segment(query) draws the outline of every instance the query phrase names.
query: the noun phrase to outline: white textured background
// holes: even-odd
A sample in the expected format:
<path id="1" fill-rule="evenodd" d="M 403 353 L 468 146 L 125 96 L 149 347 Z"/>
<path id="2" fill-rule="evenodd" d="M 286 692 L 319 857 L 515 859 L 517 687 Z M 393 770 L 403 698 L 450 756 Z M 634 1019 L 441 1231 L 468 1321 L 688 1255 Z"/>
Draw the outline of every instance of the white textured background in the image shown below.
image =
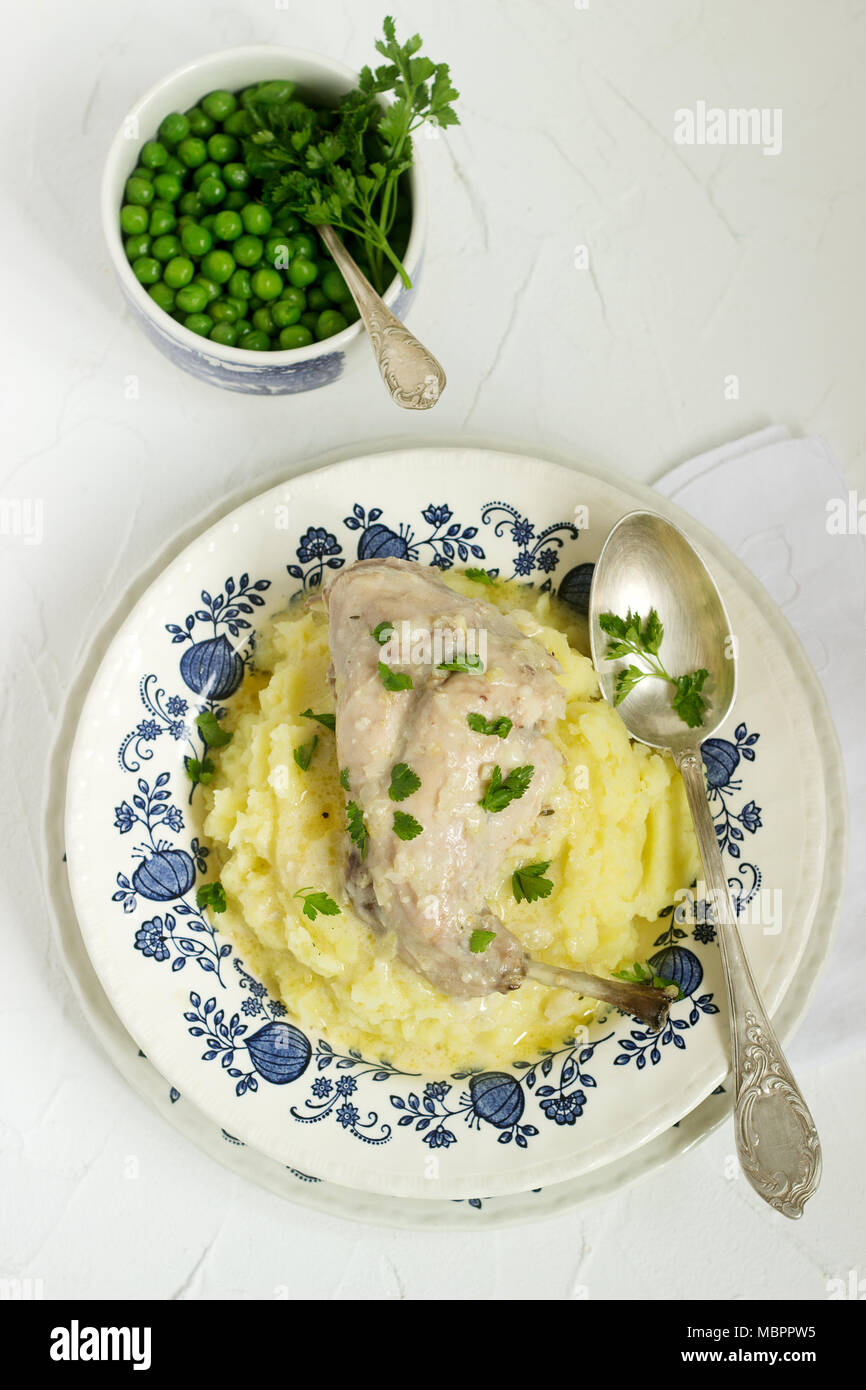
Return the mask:
<path id="1" fill-rule="evenodd" d="M 866 11 L 854 1 L 726 0 L 588 0 L 414 0 L 389 4 L 402 31 L 420 28 L 431 56 L 451 61 L 464 125 L 422 148 L 432 194 L 429 251 L 412 325 L 447 365 L 449 388 L 430 416 L 398 416 L 379 388 L 372 364 L 324 393 L 270 400 L 224 394 L 177 373 L 131 325 L 107 266 L 97 218 L 99 172 L 109 140 L 130 102 L 170 68 L 213 48 L 267 40 L 310 47 L 359 65 L 367 60 L 387 1 L 184 0 L 86 0 L 73 7 L 35 1 L 16 8 L 2 63 L 3 415 L 7 433 L 0 498 L 43 499 L 46 534 L 38 547 L 0 534 L 3 630 L 3 1059 L 0 1077 L 0 1276 L 41 1278 L 46 1296 L 269 1297 L 281 1286 L 297 1296 L 341 1298 L 748 1296 L 825 1298 L 828 1278 L 866 1277 L 860 1152 L 866 1135 L 861 1056 L 800 1070 L 825 1142 L 826 1182 L 798 1226 L 766 1212 L 742 1180 L 725 1179 L 729 1129 L 637 1188 L 556 1222 L 499 1233 L 422 1236 L 352 1226 L 295 1208 L 242 1182 L 200 1155 L 127 1090 L 85 1026 L 53 951 L 41 886 L 40 807 L 44 761 L 69 683 L 91 638 L 130 581 L 179 529 L 234 495 L 299 470 L 324 451 L 373 440 L 495 437 L 615 467 L 647 482 L 680 458 L 772 421 L 827 438 L 852 487 L 866 491 L 862 403 L 866 218 L 863 149 Z M 708 104 L 783 108 L 783 153 L 771 159 L 755 148 L 674 146 L 675 109 Z M 577 245 L 589 247 L 590 270 L 573 268 Z M 725 377 L 739 377 L 739 400 L 725 399 Z"/>

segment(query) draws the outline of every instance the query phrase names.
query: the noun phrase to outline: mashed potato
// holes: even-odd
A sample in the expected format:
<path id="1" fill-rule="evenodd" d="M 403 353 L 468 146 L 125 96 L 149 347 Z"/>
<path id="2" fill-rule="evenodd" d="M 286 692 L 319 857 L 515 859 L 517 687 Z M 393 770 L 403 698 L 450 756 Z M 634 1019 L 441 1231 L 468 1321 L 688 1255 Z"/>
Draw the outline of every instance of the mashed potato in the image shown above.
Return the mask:
<path id="1" fill-rule="evenodd" d="M 509 995 L 457 1000 L 440 993 L 397 957 L 393 938 L 377 938 L 355 915 L 344 892 L 345 806 L 332 733 L 299 713 L 334 709 L 328 681 L 328 623 L 323 611 L 300 609 L 278 617 L 258 642 L 256 672 L 248 678 L 225 722 L 235 738 L 220 754 L 214 782 L 206 789 L 206 829 L 228 901 L 219 927 L 233 940 L 247 967 L 285 1004 L 293 1021 L 313 1036 L 413 1071 L 503 1065 L 558 1045 L 592 1015 L 590 1001 L 528 981 Z M 485 595 L 553 653 L 562 666 L 568 709 L 553 738 L 564 759 L 562 776 L 533 844 L 518 846 L 491 889 L 490 906 L 533 955 L 552 963 L 604 974 L 647 958 L 658 930 L 656 916 L 698 872 L 698 853 L 681 781 L 671 760 L 630 741 L 619 715 L 601 699 L 592 663 L 576 648 L 581 636 L 572 614 L 550 596 L 512 582 L 485 590 Z M 517 865 L 549 859 L 554 890 L 546 900 L 516 904 L 510 875 Z M 342 915 L 306 918 L 298 889 L 323 889 L 341 905 Z M 306 773 L 297 766 L 292 751 L 318 734 L 319 742 Z M 477 596 L 477 585 L 456 573 L 443 576 L 454 589 Z"/>

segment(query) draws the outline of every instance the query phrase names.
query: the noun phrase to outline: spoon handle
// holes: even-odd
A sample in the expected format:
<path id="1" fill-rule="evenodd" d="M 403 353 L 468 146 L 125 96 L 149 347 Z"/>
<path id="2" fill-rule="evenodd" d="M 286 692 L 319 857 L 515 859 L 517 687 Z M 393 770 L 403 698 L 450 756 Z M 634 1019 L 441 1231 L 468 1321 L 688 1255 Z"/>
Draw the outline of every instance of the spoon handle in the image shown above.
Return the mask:
<path id="1" fill-rule="evenodd" d="M 331 226 L 323 225 L 318 229 L 327 249 L 337 265 L 351 293 L 369 335 L 380 372 L 392 399 L 402 408 L 418 410 L 428 409 L 436 404 L 446 384 L 445 373 L 437 360 L 407 329 L 389 309 L 359 268 Z"/>
<path id="2" fill-rule="evenodd" d="M 727 988 L 732 1042 L 732 1067 L 735 1089 L 734 1115 L 737 1150 L 743 1171 L 754 1189 L 771 1207 L 789 1217 L 799 1218 L 809 1197 L 817 1190 L 821 1174 L 821 1147 L 816 1127 L 769 1021 L 749 965 L 738 926 L 707 797 L 700 749 L 694 748 L 677 756 L 694 824 L 716 924 Z"/>

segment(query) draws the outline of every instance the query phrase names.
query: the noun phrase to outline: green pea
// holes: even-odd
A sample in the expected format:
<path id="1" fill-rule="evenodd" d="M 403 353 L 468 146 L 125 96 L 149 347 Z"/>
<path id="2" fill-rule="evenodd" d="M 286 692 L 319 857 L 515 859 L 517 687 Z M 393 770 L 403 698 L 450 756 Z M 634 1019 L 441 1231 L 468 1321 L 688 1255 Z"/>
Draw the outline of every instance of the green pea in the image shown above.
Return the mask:
<path id="1" fill-rule="evenodd" d="M 318 321 L 318 314 L 313 311 L 307 311 L 301 314 L 300 324 L 307 327 L 312 337 L 315 333 Z"/>
<path id="2" fill-rule="evenodd" d="M 235 263 L 231 254 L 227 251 L 219 249 L 214 249 L 205 256 L 201 264 L 204 275 L 221 285 L 227 283 L 235 269 Z"/>
<path id="3" fill-rule="evenodd" d="M 180 142 L 177 148 L 177 156 L 188 169 L 195 169 L 205 163 L 207 158 L 207 148 L 202 138 L 190 135 Z"/>
<path id="4" fill-rule="evenodd" d="M 246 350 L 253 351 L 267 351 L 270 346 L 270 340 L 267 334 L 261 331 L 253 330 L 245 334 L 238 345 Z"/>
<path id="5" fill-rule="evenodd" d="M 160 235 L 153 242 L 151 255 L 161 262 L 167 262 L 178 256 L 182 250 L 180 239 L 174 235 Z"/>
<path id="6" fill-rule="evenodd" d="M 210 307 L 210 313 L 215 322 L 235 323 L 240 317 L 238 310 L 229 300 L 220 298 L 214 301 Z"/>
<path id="7" fill-rule="evenodd" d="M 275 268 L 285 270 L 289 266 L 292 256 L 289 240 L 284 236 L 270 237 L 265 245 L 264 258 L 267 263 Z"/>
<path id="8" fill-rule="evenodd" d="M 177 218 L 171 209 L 159 206 L 152 209 L 148 229 L 151 235 L 158 237 L 174 231 L 177 224 Z"/>
<path id="9" fill-rule="evenodd" d="M 187 172 L 186 167 L 174 154 L 170 154 L 162 170 L 162 174 L 175 174 L 179 176 L 183 179 Z"/>
<path id="10" fill-rule="evenodd" d="M 155 191 L 158 197 L 172 203 L 177 201 L 184 190 L 181 178 L 176 173 L 159 173 L 154 180 Z"/>
<path id="11" fill-rule="evenodd" d="M 208 293 L 204 286 L 196 282 L 188 285 L 178 290 L 176 296 L 176 306 L 186 314 L 199 313 L 205 309 L 209 302 Z"/>
<path id="12" fill-rule="evenodd" d="M 303 289 L 290 285 L 286 285 L 280 295 L 280 299 L 288 302 L 298 307 L 300 312 L 303 313 L 307 306 L 306 299 L 306 294 Z"/>
<path id="13" fill-rule="evenodd" d="M 275 330 L 275 322 L 270 307 L 264 306 L 253 312 L 252 321 L 254 328 L 258 331 L 262 331 L 271 336 Z"/>
<path id="14" fill-rule="evenodd" d="M 142 178 L 151 183 L 154 176 L 154 171 L 146 166 L 139 164 L 132 171 L 130 177 L 137 177 Z"/>
<path id="15" fill-rule="evenodd" d="M 253 331 L 251 323 L 245 319 L 239 319 L 235 326 L 237 330 L 238 339 L 238 343 L 240 343 L 240 339 L 246 334 Z"/>
<path id="16" fill-rule="evenodd" d="M 219 204 L 226 194 L 226 187 L 222 180 L 214 177 L 209 177 L 203 181 L 198 190 L 198 195 L 202 203 L 209 207 L 213 207 Z"/>
<path id="17" fill-rule="evenodd" d="M 196 277 L 195 283 L 202 286 L 205 290 L 207 294 L 209 303 L 219 297 L 222 291 L 220 284 L 205 275 L 200 275 Z"/>
<path id="18" fill-rule="evenodd" d="M 175 306 L 175 295 L 172 289 L 162 282 L 158 282 L 148 287 L 148 293 L 157 305 L 166 312 L 171 313 Z"/>
<path id="19" fill-rule="evenodd" d="M 297 256 L 292 260 L 288 273 L 289 282 L 294 286 L 300 288 L 305 288 L 314 282 L 318 273 L 314 262 L 304 257 Z"/>
<path id="20" fill-rule="evenodd" d="M 184 319 L 184 326 L 200 336 L 207 337 L 213 327 L 213 322 L 209 315 L 205 313 L 192 313 Z"/>
<path id="21" fill-rule="evenodd" d="M 180 113 L 175 112 L 167 115 L 160 124 L 158 132 L 162 141 L 170 145 L 176 145 L 190 133 L 190 124 L 188 118 Z"/>
<path id="22" fill-rule="evenodd" d="M 194 218 L 200 216 L 203 211 L 203 206 L 196 192 L 190 191 L 182 196 L 178 205 L 179 211 L 183 214 Z"/>
<path id="23" fill-rule="evenodd" d="M 300 219 L 294 214 L 288 211 L 281 211 L 274 215 L 274 226 L 281 232 L 289 236 L 297 232 L 301 226 Z"/>
<path id="24" fill-rule="evenodd" d="M 237 109 L 224 119 L 223 123 L 224 129 L 230 135 L 243 137 L 252 134 L 252 125 L 248 114 L 245 110 Z"/>
<path id="25" fill-rule="evenodd" d="M 214 232 L 218 240 L 227 241 L 233 241 L 240 237 L 243 227 L 241 218 L 236 211 L 223 210 L 215 216 Z"/>
<path id="26" fill-rule="evenodd" d="M 145 167 L 156 170 L 162 167 L 168 159 L 168 151 L 159 141 L 149 140 L 143 145 L 140 155 L 140 161 Z"/>
<path id="27" fill-rule="evenodd" d="M 243 190 L 249 187 L 251 180 L 251 175 L 244 164 L 235 162 L 226 162 L 222 176 L 230 190 Z"/>
<path id="28" fill-rule="evenodd" d="M 219 89 L 210 93 L 202 99 L 200 105 L 205 114 L 214 121 L 223 121 L 237 109 L 237 98 L 227 90 Z"/>
<path id="29" fill-rule="evenodd" d="M 316 336 L 320 341 L 343 331 L 348 326 L 347 321 L 343 314 L 335 309 L 327 309 L 319 314 L 317 323 Z"/>
<path id="30" fill-rule="evenodd" d="M 262 268 L 253 274 L 251 282 L 254 295 L 265 301 L 277 299 L 283 287 L 282 278 L 276 270 Z"/>
<path id="31" fill-rule="evenodd" d="M 195 273 L 194 263 L 189 258 L 182 256 L 176 256 L 166 264 L 163 273 L 163 277 L 167 285 L 174 289 L 182 288 L 191 282 Z"/>
<path id="32" fill-rule="evenodd" d="M 304 233 L 298 233 L 292 239 L 292 247 L 293 255 L 298 256 L 311 260 L 315 259 L 317 248 L 317 243 L 313 238 Z"/>
<path id="33" fill-rule="evenodd" d="M 202 110 L 201 106 L 194 106 L 187 111 L 186 115 L 189 122 L 191 134 L 200 139 L 207 139 L 214 131 L 216 127 L 214 120 Z"/>
<path id="34" fill-rule="evenodd" d="M 139 234 L 146 231 L 148 227 L 148 213 L 142 205 L 126 204 L 121 208 L 120 219 L 121 230 L 128 235 Z"/>
<path id="35" fill-rule="evenodd" d="M 184 226 L 181 232 L 181 241 L 184 251 L 189 255 L 200 259 L 212 249 L 213 239 L 211 232 L 206 228 L 195 222 L 191 222 Z"/>
<path id="36" fill-rule="evenodd" d="M 350 292 L 340 272 L 334 267 L 325 273 L 321 282 L 323 292 L 332 302 L 342 303 L 351 298 Z"/>
<path id="37" fill-rule="evenodd" d="M 234 243 L 233 252 L 238 264 L 247 268 L 256 265 L 262 257 L 263 249 L 263 243 L 259 237 L 251 235 L 243 235 Z"/>
<path id="38" fill-rule="evenodd" d="M 319 313 L 331 307 L 331 303 L 328 299 L 323 290 L 318 286 L 312 286 L 307 293 L 308 307 L 313 310 Z"/>
<path id="39" fill-rule="evenodd" d="M 155 258 L 148 256 L 141 256 L 134 261 L 132 265 L 133 272 L 142 285 L 151 285 L 159 281 L 162 275 L 162 268 L 159 262 Z"/>
<path id="40" fill-rule="evenodd" d="M 124 245 L 127 258 L 131 262 L 143 256 L 148 256 L 150 252 L 151 242 L 151 237 L 146 234 L 138 234 L 126 238 Z"/>
<path id="41" fill-rule="evenodd" d="M 311 344 L 313 340 L 313 335 L 309 328 L 300 323 L 282 328 L 279 337 L 279 344 L 282 349 L 289 350 L 305 347 Z"/>
<path id="42" fill-rule="evenodd" d="M 200 219 L 200 225 L 210 233 L 213 238 L 214 235 L 214 230 L 216 219 L 216 214 L 212 213 L 208 213 Z"/>
<path id="43" fill-rule="evenodd" d="M 298 323 L 303 310 L 301 305 L 289 301 L 281 297 L 273 305 L 270 311 L 274 325 L 280 330 Z"/>
<path id="44" fill-rule="evenodd" d="M 228 283 L 228 287 L 230 296 L 245 301 L 251 297 L 252 292 L 250 275 L 248 270 L 242 268 L 236 270 L 232 275 Z"/>
<path id="45" fill-rule="evenodd" d="M 229 189 L 226 195 L 225 202 L 225 206 L 227 209 L 240 212 L 247 203 L 247 193 L 236 189 Z"/>
<path id="46" fill-rule="evenodd" d="M 235 159 L 239 151 L 239 141 L 232 136 L 218 131 L 208 141 L 208 153 L 211 159 L 221 165 L 226 164 Z"/>
<path id="47" fill-rule="evenodd" d="M 155 196 L 152 183 L 138 176 L 133 175 L 127 180 L 125 194 L 127 204 L 138 206 L 146 206 L 150 204 Z"/>
<path id="48" fill-rule="evenodd" d="M 192 178 L 193 187 L 198 189 L 207 178 L 214 177 L 218 178 L 222 176 L 220 166 L 211 160 L 208 160 L 193 171 Z"/>
<path id="49" fill-rule="evenodd" d="M 243 210 L 242 215 L 245 230 L 249 233 L 256 235 L 264 235 L 270 230 L 272 223 L 271 214 L 261 203 L 248 202 Z"/>

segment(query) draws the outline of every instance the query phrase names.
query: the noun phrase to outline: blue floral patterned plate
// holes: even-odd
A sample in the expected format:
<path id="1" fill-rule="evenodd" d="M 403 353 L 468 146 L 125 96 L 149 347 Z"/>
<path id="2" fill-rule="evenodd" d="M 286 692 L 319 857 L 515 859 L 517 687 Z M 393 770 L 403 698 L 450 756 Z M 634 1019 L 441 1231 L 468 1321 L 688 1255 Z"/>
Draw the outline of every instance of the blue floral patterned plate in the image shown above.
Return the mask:
<path id="1" fill-rule="evenodd" d="M 644 489 L 529 458 L 480 450 L 432 449 L 370 456 L 307 474 L 243 504 L 191 544 L 162 572 L 119 629 L 87 695 L 70 759 L 66 814 L 69 883 L 87 951 L 118 1018 L 171 1087 L 234 1139 L 306 1177 L 404 1199 L 465 1199 L 531 1191 L 620 1160 L 680 1120 L 724 1082 L 728 1064 L 724 992 L 712 915 L 699 899 L 661 914 L 653 962 L 684 991 L 667 1027 L 656 1033 L 617 1015 L 541 1057 L 508 1057 L 494 1072 L 410 1075 L 302 1032 L 196 906 L 195 886 L 208 867 L 197 799 L 191 796 L 183 758 L 202 754 L 194 715 L 207 704 L 228 704 L 251 662 L 256 629 L 298 592 L 316 592 L 326 575 L 359 557 L 397 555 L 440 567 L 477 562 L 553 589 L 579 612 L 585 612 L 593 562 L 610 527 L 625 512 L 648 501 L 683 526 L 703 549 L 725 596 L 740 646 L 741 691 L 731 724 L 703 747 L 717 831 L 759 981 L 771 1011 L 804 986 L 797 978 L 817 913 L 832 920 L 840 892 L 839 831 L 828 839 L 828 801 L 838 824 L 839 760 L 821 691 L 791 630 L 744 568 L 688 517 Z"/>

